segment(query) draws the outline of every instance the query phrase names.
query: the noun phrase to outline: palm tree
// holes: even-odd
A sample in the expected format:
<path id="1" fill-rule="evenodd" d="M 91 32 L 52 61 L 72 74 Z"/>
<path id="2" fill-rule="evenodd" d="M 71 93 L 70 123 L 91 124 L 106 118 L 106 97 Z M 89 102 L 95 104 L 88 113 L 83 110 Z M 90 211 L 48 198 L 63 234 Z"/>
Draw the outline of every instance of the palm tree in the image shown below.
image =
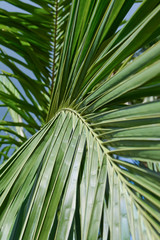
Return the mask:
<path id="1" fill-rule="evenodd" d="M 66 239 L 89 240 L 99 239 L 124 240 L 134 239 L 144 240 L 159 239 L 160 230 L 159 226 L 160 216 L 159 210 L 160 188 L 160 103 L 158 99 L 160 90 L 160 42 L 156 40 L 160 33 L 160 7 L 159 0 L 147 0 L 143 1 L 127 0 L 42 0 L 22 1 L 7 0 L 6 2 L 20 8 L 21 12 L 12 12 L 0 9 L 0 42 L 2 47 L 0 54 L 0 61 L 8 67 L 8 71 L 2 70 L 0 77 L 0 99 L 4 114 L 0 122 L 1 159 L 0 174 L 0 239 L 28 239 L 51 239 L 62 240 Z M 137 1 L 140 6 L 130 19 L 126 21 L 126 15 Z M 134 54 L 146 46 L 150 46 L 141 54 Z M 150 42 L 157 42 L 151 46 Z"/>

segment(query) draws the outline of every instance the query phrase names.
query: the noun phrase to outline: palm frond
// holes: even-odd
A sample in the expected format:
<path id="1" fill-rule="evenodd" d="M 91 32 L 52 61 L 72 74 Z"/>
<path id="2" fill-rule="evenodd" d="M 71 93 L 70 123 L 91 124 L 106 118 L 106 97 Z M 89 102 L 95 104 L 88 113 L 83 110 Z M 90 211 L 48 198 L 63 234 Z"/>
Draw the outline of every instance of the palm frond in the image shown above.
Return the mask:
<path id="1" fill-rule="evenodd" d="M 110 239 L 149 239 L 159 240 L 160 230 L 160 216 L 159 212 L 160 166 L 160 103 L 157 95 L 160 82 L 159 58 L 160 54 L 160 42 L 155 44 L 139 56 L 134 55 L 158 36 L 160 27 L 160 5 L 158 0 L 144 0 L 129 21 L 122 25 L 127 13 L 136 1 L 113 0 L 97 1 L 73 0 L 70 5 L 70 1 L 54 1 L 54 5 L 51 11 L 55 9 L 53 45 L 55 56 L 61 52 L 57 59 L 53 59 L 53 90 L 49 102 L 50 106 L 47 115 L 47 121 L 42 128 L 21 146 L 0 168 L 1 179 L 0 192 L 1 197 L 0 202 L 0 226 L 2 239 L 81 239 L 85 240 Z M 19 96 L 15 94 L 13 90 L 3 83 L 6 90 L 0 93 L 6 106 L 10 106 L 12 102 L 6 99 L 8 95 L 18 103 L 27 101 L 23 99 L 18 100 Z M 63 15 L 63 7 L 60 6 L 64 6 L 64 19 L 68 19 L 68 24 L 66 28 L 66 20 L 58 23 L 58 14 Z M 151 97 L 156 96 L 152 102 L 145 101 L 144 97 Z M 14 122 L 15 126 L 26 127 L 21 123 Z M 63 45 L 59 38 L 62 34 Z M 16 72 L 18 76 L 23 76 L 20 72 Z M 19 104 L 15 113 L 22 115 L 18 112 Z M 46 84 L 41 81 L 41 87 Z M 57 34 L 59 26 L 60 36 Z M 62 26 L 65 26 L 65 34 Z M 40 87 L 38 93 L 42 92 Z M 45 92 L 41 95 L 46 96 Z M 68 9 L 70 9 L 68 18 Z"/>
<path id="2" fill-rule="evenodd" d="M 0 60 L 5 66 L 9 68 L 10 72 L 7 72 L 1 69 L 0 83 L 2 89 L 0 93 L 0 100 L 4 103 L 3 107 L 9 108 L 8 116 L 9 114 L 16 125 L 16 132 L 22 131 L 21 125 L 29 132 L 21 142 L 17 136 L 13 141 L 19 146 L 20 142 L 23 143 L 30 134 L 34 134 L 36 130 L 40 128 L 45 122 L 49 105 L 50 97 L 53 88 L 54 78 L 57 70 L 58 61 L 62 46 L 70 8 L 70 1 L 57 1 L 57 3 L 53 3 L 52 1 L 31 1 L 27 3 L 20 1 L 5 1 L 21 10 L 16 12 L 9 12 L 3 9 L 0 9 L 0 16 L 1 22 L 0 29 L 1 35 L 0 40 L 2 48 L 0 54 Z M 1 144 L 5 149 L 6 145 L 4 142 L 10 132 L 5 127 L 5 133 L 1 142 Z M 34 7 L 33 3 L 39 4 Z M 18 96 L 14 92 L 18 91 Z M 14 126 L 11 131 L 15 131 Z M 2 49 L 5 47 L 6 52 Z M 53 51 L 54 57 L 52 55 Z M 53 64 L 51 59 L 53 59 Z"/>
<path id="3" fill-rule="evenodd" d="M 53 36 L 53 57 L 52 78 L 52 82 L 51 91 L 53 92 L 54 85 L 56 76 L 57 74 L 60 58 L 61 53 L 64 41 L 65 31 L 67 26 L 69 15 L 71 4 L 71 0 L 64 0 L 66 1 L 59 0 L 55 0 L 53 4 Z"/>

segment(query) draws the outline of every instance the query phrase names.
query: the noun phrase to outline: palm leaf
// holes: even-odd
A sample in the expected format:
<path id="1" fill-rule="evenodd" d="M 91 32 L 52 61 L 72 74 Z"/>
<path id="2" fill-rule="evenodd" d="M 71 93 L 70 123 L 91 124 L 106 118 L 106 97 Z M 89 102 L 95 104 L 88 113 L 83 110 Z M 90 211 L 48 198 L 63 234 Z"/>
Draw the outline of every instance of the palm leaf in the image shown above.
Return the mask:
<path id="1" fill-rule="evenodd" d="M 81 1 L 73 0 L 70 5 L 70 1 L 55 1 L 52 10 L 48 10 L 49 2 L 43 3 L 42 9 L 49 12 L 55 9 L 54 22 L 52 27 L 46 23 L 48 31 L 54 33 L 53 40 L 53 54 L 54 58 L 50 66 L 52 70 L 52 86 L 47 93 L 40 90 L 48 83 L 38 78 L 34 83 L 41 86 L 39 90 L 48 101 L 47 121 L 42 117 L 43 126 L 14 153 L 5 163 L 0 166 L 1 181 L 0 190 L 0 226 L 2 239 L 104 239 L 153 239 L 158 240 L 160 232 L 159 223 L 160 216 L 159 212 L 160 166 L 159 158 L 160 152 L 160 103 L 158 99 L 159 79 L 160 75 L 159 66 L 160 46 L 159 42 L 137 57 L 133 55 L 151 41 L 158 38 L 160 23 L 160 6 L 158 0 L 150 1 L 143 1 L 133 16 L 125 25 L 121 25 L 128 11 L 136 1 L 113 0 L 103 1 Z M 26 103 L 25 114 L 29 105 L 27 99 L 15 94 L 13 90 L 3 83 L 4 90 L 0 92 L 6 106 L 12 107 L 11 101 L 7 100 L 8 94 L 20 104 L 14 111 L 24 118 L 18 111 L 22 103 Z M 40 105 L 43 111 L 44 106 L 38 96 L 38 91 L 35 98 L 38 104 L 33 104 L 35 112 Z M 32 12 L 29 6 L 18 1 L 17 6 Z M 144 97 L 156 96 L 155 101 L 149 102 L 144 100 Z M 28 92 L 34 94 L 35 90 L 33 85 L 29 87 L 25 85 Z M 15 70 L 14 74 L 26 80 L 24 75 Z M 21 127 L 25 127 L 24 123 L 19 123 Z M 48 67 L 46 60 L 43 67 Z M 28 117 L 28 123 L 32 120 Z M 61 55 L 56 58 L 56 54 Z M 17 119 L 14 124 L 18 124 Z M 131 104 L 132 99 L 135 103 Z"/>
<path id="2" fill-rule="evenodd" d="M 16 132 L 21 130 L 25 126 L 27 137 L 35 133 L 40 126 L 46 122 L 47 111 L 49 106 L 50 96 L 53 89 L 55 76 L 59 57 L 63 43 L 64 35 L 68 19 L 70 7 L 70 1 L 57 1 L 57 3 L 52 3 L 49 1 L 31 1 L 39 5 L 33 7 L 32 3 L 28 3 L 24 4 L 20 1 L 5 1 L 22 10 L 22 12 L 8 12 L 2 8 L 0 11 L 0 15 L 1 23 L 0 27 L 1 35 L 1 45 L 6 47 L 13 51 L 6 50 L 8 53 L 1 49 L 0 60 L 2 63 L 10 69 L 10 73 L 2 70 L 1 80 L 2 90 L 0 94 L 0 98 L 4 105 L 3 106 L 9 107 L 9 114 L 13 119 Z M 8 138 L 14 142 L 12 146 L 19 145 L 25 141 L 26 137 L 21 142 L 17 137 L 13 139 L 13 136 L 8 136 L 6 130 L 1 141 L 2 148 L 6 148 L 6 144 L 8 144 Z M 15 90 L 14 89 L 19 92 L 15 97 Z M 14 126 L 11 131 L 15 131 Z M 5 124 L 5 121 L 0 124 Z M 52 18 L 56 16 L 55 20 Z M 51 58 L 53 58 L 53 64 L 51 59 Z"/>

